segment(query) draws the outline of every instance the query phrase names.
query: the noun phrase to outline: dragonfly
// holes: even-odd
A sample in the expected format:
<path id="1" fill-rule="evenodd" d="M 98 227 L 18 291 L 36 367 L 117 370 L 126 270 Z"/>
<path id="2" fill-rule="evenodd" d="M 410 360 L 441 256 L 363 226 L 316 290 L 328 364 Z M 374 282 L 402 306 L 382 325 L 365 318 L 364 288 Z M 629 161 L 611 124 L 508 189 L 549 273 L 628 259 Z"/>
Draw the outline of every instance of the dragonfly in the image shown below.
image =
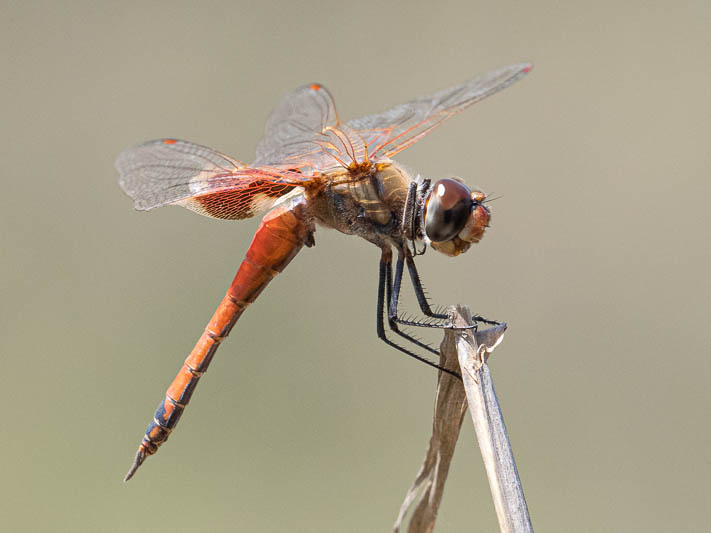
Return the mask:
<path id="1" fill-rule="evenodd" d="M 128 481 L 149 455 L 153 455 L 172 433 L 217 350 L 245 310 L 304 247 L 313 247 L 316 226 L 363 238 L 380 249 L 376 313 L 376 333 L 387 345 L 459 379 L 459 373 L 441 367 L 417 351 L 439 355 L 439 351 L 410 334 L 406 327 L 451 327 L 447 315 L 432 309 L 415 266 L 415 258 L 429 247 L 448 256 L 458 256 L 481 239 L 492 217 L 485 193 L 468 187 L 463 180 L 452 176 L 435 181 L 415 175 L 392 159 L 460 111 L 516 82 L 532 69 L 531 63 L 520 63 L 476 76 L 462 83 L 378 113 L 345 122 L 340 119 L 332 95 L 321 83 L 310 83 L 290 92 L 269 116 L 252 165 L 204 146 L 171 137 L 149 141 L 123 151 L 116 160 L 120 186 L 134 201 L 136 210 L 148 210 L 167 205 L 178 205 L 209 217 L 230 220 L 245 219 L 266 211 L 231 285 L 159 404 L 141 442 L 124 481 Z M 404 269 L 408 272 L 422 316 L 419 320 L 400 315 L 398 304 Z M 397 256 L 393 273 L 393 249 Z M 478 316 L 479 321 L 493 323 Z"/>

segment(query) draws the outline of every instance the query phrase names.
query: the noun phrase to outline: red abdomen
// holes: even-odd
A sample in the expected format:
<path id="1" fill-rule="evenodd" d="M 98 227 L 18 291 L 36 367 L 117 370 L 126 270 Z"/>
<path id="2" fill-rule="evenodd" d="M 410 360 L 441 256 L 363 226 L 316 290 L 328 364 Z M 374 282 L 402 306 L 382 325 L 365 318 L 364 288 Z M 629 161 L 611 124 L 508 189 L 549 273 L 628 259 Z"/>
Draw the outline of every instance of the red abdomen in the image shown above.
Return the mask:
<path id="1" fill-rule="evenodd" d="M 125 479 L 130 479 L 146 457 L 155 453 L 160 445 L 166 440 L 177 423 L 192 395 L 202 374 L 206 371 L 220 343 L 228 334 L 247 306 L 253 302 L 273 278 L 286 267 L 304 244 L 310 247 L 313 243 L 313 224 L 307 215 L 302 202 L 295 200 L 289 204 L 276 208 L 264 217 L 229 289 L 191 352 L 166 392 L 165 397 L 160 403 L 138 449 L 134 462 Z"/>

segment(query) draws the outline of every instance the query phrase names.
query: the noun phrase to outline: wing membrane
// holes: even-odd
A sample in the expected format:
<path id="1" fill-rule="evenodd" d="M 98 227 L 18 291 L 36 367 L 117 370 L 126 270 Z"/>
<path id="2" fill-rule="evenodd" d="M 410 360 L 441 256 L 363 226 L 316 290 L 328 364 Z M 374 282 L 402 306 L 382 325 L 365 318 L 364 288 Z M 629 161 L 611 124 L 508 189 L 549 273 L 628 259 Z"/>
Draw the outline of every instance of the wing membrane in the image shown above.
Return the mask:
<path id="1" fill-rule="evenodd" d="M 328 90 L 320 84 L 312 83 L 298 88 L 287 95 L 271 114 L 266 124 L 264 135 L 257 147 L 255 166 L 282 164 L 291 164 L 298 168 L 318 170 L 338 164 L 329 150 L 329 144 L 332 140 L 327 132 L 331 128 L 337 127 L 340 123 L 333 98 Z M 339 151 L 335 144 L 330 150 Z"/>
<path id="2" fill-rule="evenodd" d="M 349 121 L 348 125 L 359 132 L 374 161 L 390 157 L 403 150 L 429 133 L 447 119 L 473 104 L 505 88 L 525 75 L 533 67 L 528 62 L 510 66 L 481 75 L 476 76 L 460 84 L 394 107 L 386 111 Z"/>
<path id="3" fill-rule="evenodd" d="M 119 155 L 115 165 L 120 174 L 119 182 L 124 191 L 134 200 L 136 209 L 147 210 L 166 205 L 181 205 L 207 216 L 230 219 L 245 218 L 269 207 L 280 197 L 311 180 L 292 169 L 277 166 L 255 168 L 249 167 L 240 161 L 203 146 L 186 141 L 171 139 L 160 139 L 143 143 L 128 149 Z"/>
<path id="4" fill-rule="evenodd" d="M 175 139 L 161 139 L 141 144 L 122 152 L 115 165 L 120 173 L 120 185 L 127 194 L 133 198 L 137 209 L 146 210 L 166 205 L 181 205 L 207 216 L 232 219 L 248 217 L 269 207 L 282 196 L 315 180 L 315 176 L 332 168 L 387 159 L 416 142 L 456 113 L 517 81 L 531 69 L 531 64 L 523 63 L 474 77 L 463 83 L 394 107 L 384 112 L 341 123 L 331 93 L 323 86 L 315 83 L 303 86 L 290 93 L 271 114 L 266 124 L 264 136 L 258 145 L 256 161 L 252 166 L 203 146 Z"/>

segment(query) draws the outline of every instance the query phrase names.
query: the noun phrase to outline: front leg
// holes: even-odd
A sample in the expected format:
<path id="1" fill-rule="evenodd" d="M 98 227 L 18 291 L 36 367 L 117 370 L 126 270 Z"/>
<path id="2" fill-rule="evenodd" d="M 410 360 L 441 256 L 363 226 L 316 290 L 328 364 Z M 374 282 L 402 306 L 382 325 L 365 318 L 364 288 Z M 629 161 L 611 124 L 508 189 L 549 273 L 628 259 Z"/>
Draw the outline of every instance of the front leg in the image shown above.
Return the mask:
<path id="1" fill-rule="evenodd" d="M 404 321 L 398 317 L 398 307 L 399 297 L 403 272 L 403 265 L 404 261 L 402 252 L 399 252 L 396 267 L 394 281 L 392 278 L 392 268 L 390 262 L 386 271 L 386 300 L 388 303 L 387 315 L 390 328 L 393 332 L 420 347 L 438 356 L 441 355 L 439 351 L 418 339 L 400 330 L 397 324 L 409 325 Z"/>
<path id="2" fill-rule="evenodd" d="M 411 357 L 451 375 L 461 380 L 461 376 L 457 373 L 441 366 L 436 363 L 414 353 L 388 339 L 385 332 L 384 319 L 386 293 L 390 297 L 386 298 L 390 301 L 395 293 L 392 286 L 392 252 L 389 247 L 382 249 L 379 271 L 376 328 L 377 336 L 387 344 Z M 389 322 L 394 332 L 403 337 L 420 346 L 429 350 L 438 355 L 439 353 L 421 342 L 398 330 L 389 319 Z"/>
<path id="3" fill-rule="evenodd" d="M 415 256 L 419 255 L 423 255 L 426 249 L 426 243 L 420 252 L 417 250 L 418 198 L 420 191 L 425 191 L 429 188 L 430 180 L 425 178 L 419 187 L 417 182 L 413 181 L 409 186 L 402 217 L 401 224 L 401 233 L 405 238 L 411 242 L 412 252 Z"/>
<path id="4" fill-rule="evenodd" d="M 396 271 L 396 277 L 395 281 L 399 293 L 399 286 L 402 274 L 402 266 L 403 258 L 407 262 L 408 270 L 412 283 L 418 304 L 423 314 L 431 319 L 438 320 L 447 320 L 447 323 L 438 323 L 431 320 L 429 321 L 406 320 L 397 316 L 397 296 L 392 300 L 389 312 L 389 318 L 396 323 L 409 326 L 422 327 L 439 328 L 444 329 L 453 327 L 449 321 L 448 315 L 432 311 L 416 268 L 413 256 L 406 248 L 399 255 Z M 479 322 L 489 325 L 499 325 L 499 322 L 486 319 L 478 315 L 474 315 L 473 319 L 475 326 Z"/>
<path id="5" fill-rule="evenodd" d="M 396 268 L 395 283 L 396 291 L 391 300 L 389 310 L 389 320 L 394 323 L 410 326 L 420 327 L 445 328 L 452 327 L 448 322 L 444 324 L 435 322 L 433 320 L 445 320 L 449 318 L 446 314 L 434 313 L 431 309 L 417 272 L 411 252 L 406 248 L 399 250 L 398 260 Z M 406 260 L 408 269 L 420 310 L 432 320 L 423 321 L 419 320 L 408 320 L 398 316 L 398 297 L 403 271 L 403 265 Z"/>
<path id="6" fill-rule="evenodd" d="M 415 265 L 414 259 L 410 253 L 406 253 L 405 257 L 407 264 L 409 273 L 420 310 L 428 317 L 439 319 L 446 319 L 449 317 L 446 314 L 434 313 L 431 309 Z"/>

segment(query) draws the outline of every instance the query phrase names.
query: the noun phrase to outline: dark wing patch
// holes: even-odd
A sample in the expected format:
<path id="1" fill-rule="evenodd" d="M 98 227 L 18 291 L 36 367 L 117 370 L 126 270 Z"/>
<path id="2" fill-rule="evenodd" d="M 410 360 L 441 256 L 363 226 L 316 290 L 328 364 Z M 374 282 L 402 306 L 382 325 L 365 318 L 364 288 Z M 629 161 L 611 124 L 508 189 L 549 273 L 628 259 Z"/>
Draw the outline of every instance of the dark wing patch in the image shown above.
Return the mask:
<path id="1" fill-rule="evenodd" d="M 243 180 L 232 188 L 213 193 L 209 193 L 186 199 L 178 204 L 203 215 L 215 218 L 231 220 L 249 218 L 272 207 L 277 199 L 294 190 L 296 186 L 292 184 L 278 183 L 257 179 L 251 180 Z"/>
<path id="2" fill-rule="evenodd" d="M 298 187 L 304 186 L 314 180 L 290 167 L 249 167 L 240 161 L 203 146 L 191 142 L 172 139 L 161 139 L 140 144 L 125 151 L 117 158 L 116 166 L 120 174 L 119 184 L 134 201 L 136 209 L 147 210 L 166 205 L 181 205 L 204 215 L 218 218 L 237 219 L 246 218 L 271 207 L 277 199 Z"/>

